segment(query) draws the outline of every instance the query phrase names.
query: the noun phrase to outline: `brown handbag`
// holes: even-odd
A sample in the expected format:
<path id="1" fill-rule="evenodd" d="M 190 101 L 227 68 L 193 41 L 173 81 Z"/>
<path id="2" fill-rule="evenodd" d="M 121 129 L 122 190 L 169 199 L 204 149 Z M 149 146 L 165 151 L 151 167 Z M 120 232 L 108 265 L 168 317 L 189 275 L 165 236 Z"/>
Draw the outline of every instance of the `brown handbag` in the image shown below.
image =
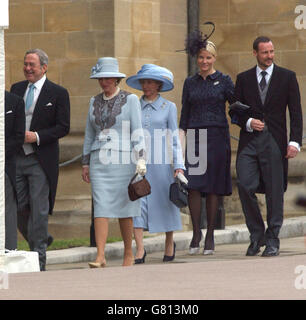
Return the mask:
<path id="1" fill-rule="evenodd" d="M 139 181 L 133 183 L 138 173 L 136 173 L 132 178 L 128 186 L 128 194 L 131 201 L 134 201 L 151 193 L 151 187 L 147 179 L 143 175 L 143 179 Z"/>

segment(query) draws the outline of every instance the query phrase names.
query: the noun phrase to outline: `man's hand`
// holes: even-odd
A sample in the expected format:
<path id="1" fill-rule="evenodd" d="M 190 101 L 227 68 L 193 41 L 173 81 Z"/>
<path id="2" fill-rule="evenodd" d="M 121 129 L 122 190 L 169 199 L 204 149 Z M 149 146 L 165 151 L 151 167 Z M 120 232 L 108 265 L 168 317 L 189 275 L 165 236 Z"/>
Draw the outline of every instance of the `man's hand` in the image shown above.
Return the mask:
<path id="1" fill-rule="evenodd" d="M 251 123 L 250 124 L 251 128 L 254 130 L 258 131 L 262 131 L 264 128 L 264 122 L 261 121 L 257 119 L 252 119 Z"/>
<path id="2" fill-rule="evenodd" d="M 35 133 L 36 132 L 29 131 L 25 131 L 25 137 L 24 142 L 27 143 L 33 143 L 37 142 L 37 137 Z"/>
<path id="3" fill-rule="evenodd" d="M 298 153 L 298 149 L 295 147 L 291 145 L 290 144 L 287 148 L 287 152 L 286 157 L 288 159 L 296 157 L 296 156 Z"/>

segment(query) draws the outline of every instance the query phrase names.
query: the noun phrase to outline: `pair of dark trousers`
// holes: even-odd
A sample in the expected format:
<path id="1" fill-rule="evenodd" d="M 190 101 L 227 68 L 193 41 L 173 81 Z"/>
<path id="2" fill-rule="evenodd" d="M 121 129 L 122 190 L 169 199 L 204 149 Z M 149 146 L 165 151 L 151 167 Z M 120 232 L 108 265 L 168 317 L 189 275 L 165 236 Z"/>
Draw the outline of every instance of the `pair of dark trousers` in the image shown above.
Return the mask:
<path id="1" fill-rule="evenodd" d="M 283 206 L 284 184 L 283 162 L 280 150 L 271 133 L 266 129 L 260 132 L 254 132 L 254 137 L 244 149 L 238 154 L 236 165 L 238 190 L 242 206 L 250 236 L 251 241 L 260 241 L 263 245 L 264 241 L 268 245 L 279 247 L 279 241 L 278 237 L 283 221 Z M 267 223 L 268 227 L 266 231 L 264 222 L 258 205 L 258 201 L 255 193 L 260 183 L 261 176 L 265 189 L 265 195 L 267 211 Z"/>
<path id="2" fill-rule="evenodd" d="M 13 250 L 17 249 L 17 202 L 15 192 L 10 179 L 8 175 L 5 172 L 5 248 L 11 250 Z"/>
<path id="3" fill-rule="evenodd" d="M 18 207 L 17 222 L 19 230 L 28 243 L 31 251 L 36 251 L 39 255 L 40 270 L 45 271 L 46 259 L 46 253 L 48 234 L 49 193 L 49 183 L 45 174 L 35 154 L 27 155 L 20 154 L 17 156 L 16 187 L 18 203 Z"/>

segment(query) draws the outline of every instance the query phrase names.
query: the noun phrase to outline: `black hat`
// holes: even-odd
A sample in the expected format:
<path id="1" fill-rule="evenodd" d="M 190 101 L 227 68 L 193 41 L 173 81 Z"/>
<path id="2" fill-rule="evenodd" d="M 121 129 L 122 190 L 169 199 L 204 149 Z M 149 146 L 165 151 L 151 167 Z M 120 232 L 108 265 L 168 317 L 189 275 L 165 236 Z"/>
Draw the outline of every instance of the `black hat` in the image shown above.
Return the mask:
<path id="1" fill-rule="evenodd" d="M 206 48 L 208 42 L 207 41 L 215 31 L 215 26 L 213 22 L 205 22 L 204 25 L 210 25 L 214 28 L 213 29 L 209 35 L 203 34 L 200 30 L 196 30 L 188 34 L 188 35 L 185 41 L 185 49 L 183 50 L 177 50 L 180 51 L 185 51 L 192 56 L 193 56 L 197 55 L 200 50 Z"/>

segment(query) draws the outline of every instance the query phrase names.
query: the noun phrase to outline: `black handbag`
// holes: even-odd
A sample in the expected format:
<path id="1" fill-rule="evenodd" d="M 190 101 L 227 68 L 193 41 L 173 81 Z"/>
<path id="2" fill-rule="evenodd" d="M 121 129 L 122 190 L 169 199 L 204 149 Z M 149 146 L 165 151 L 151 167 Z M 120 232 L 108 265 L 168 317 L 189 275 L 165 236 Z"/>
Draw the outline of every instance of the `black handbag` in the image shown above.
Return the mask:
<path id="1" fill-rule="evenodd" d="M 182 208 L 187 206 L 188 204 L 188 195 L 187 184 L 186 184 L 182 182 L 177 178 L 175 178 L 175 182 L 170 185 L 169 194 L 169 198 L 171 202 L 175 204 L 178 208 Z"/>
<path id="2" fill-rule="evenodd" d="M 151 193 L 151 187 L 147 179 L 146 179 L 144 175 L 143 177 L 140 181 L 134 182 L 133 182 L 135 179 L 138 173 L 136 173 L 132 178 L 128 186 L 128 194 L 131 201 L 134 201 Z"/>

